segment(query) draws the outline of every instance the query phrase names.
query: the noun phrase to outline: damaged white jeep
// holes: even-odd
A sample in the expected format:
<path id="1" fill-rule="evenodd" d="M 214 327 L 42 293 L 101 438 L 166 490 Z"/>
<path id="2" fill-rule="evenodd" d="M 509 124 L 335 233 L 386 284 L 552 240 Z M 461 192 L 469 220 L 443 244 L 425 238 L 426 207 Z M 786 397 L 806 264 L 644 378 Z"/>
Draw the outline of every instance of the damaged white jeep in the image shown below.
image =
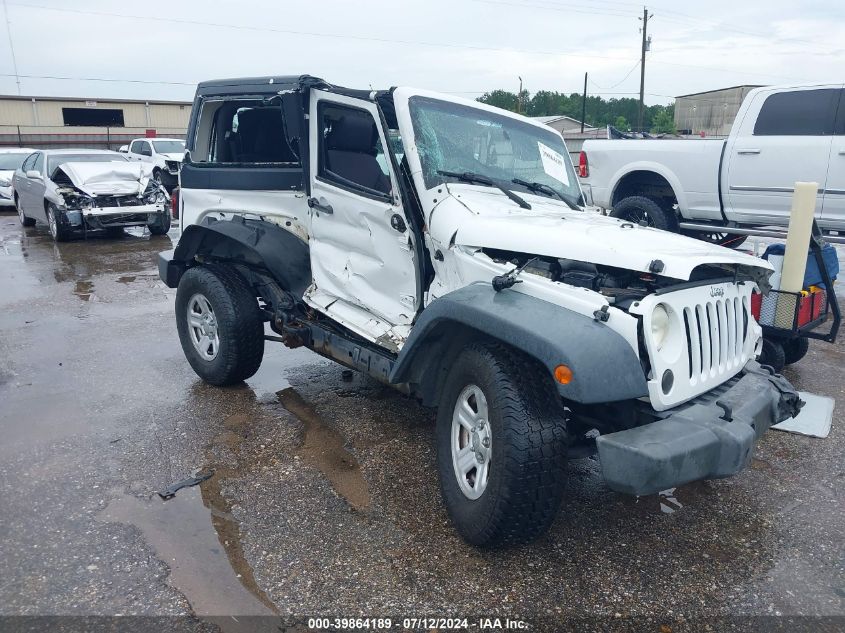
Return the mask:
<path id="1" fill-rule="evenodd" d="M 803 403 L 787 380 L 754 361 L 761 347 L 761 329 L 750 314 L 751 293 L 766 289 L 770 266 L 760 259 L 688 238 L 583 211 L 580 188 L 561 136 L 553 130 L 514 114 L 469 101 L 407 88 L 371 92 L 341 88 L 309 76 L 226 80 L 199 84 L 179 183 L 182 236 L 176 250 L 160 254 L 160 277 L 176 291 L 176 318 L 183 350 L 198 375 L 215 386 L 236 383 L 258 371 L 266 339 L 308 348 L 437 406 L 436 438 L 441 486 L 446 508 L 461 535 L 472 544 L 497 547 L 527 540 L 549 528 L 564 495 L 567 459 L 598 452 L 606 483 L 614 490 L 642 496 L 695 480 L 731 476 L 749 464 L 755 442 L 771 425 L 796 414 Z M 264 336 L 266 322 L 279 336 Z"/>
<path id="2" fill-rule="evenodd" d="M 169 196 L 160 182 L 153 178 L 153 166 L 131 162 L 122 154 L 103 150 L 46 150 L 33 152 L 13 175 L 14 202 L 22 225 L 33 226 L 38 220 L 46 223 L 54 241 L 64 241 L 76 235 L 86 235 L 88 231 L 105 230 L 113 234 L 120 234 L 126 227 L 145 226 L 154 235 L 164 235 L 170 230 L 171 217 L 167 207 Z"/>

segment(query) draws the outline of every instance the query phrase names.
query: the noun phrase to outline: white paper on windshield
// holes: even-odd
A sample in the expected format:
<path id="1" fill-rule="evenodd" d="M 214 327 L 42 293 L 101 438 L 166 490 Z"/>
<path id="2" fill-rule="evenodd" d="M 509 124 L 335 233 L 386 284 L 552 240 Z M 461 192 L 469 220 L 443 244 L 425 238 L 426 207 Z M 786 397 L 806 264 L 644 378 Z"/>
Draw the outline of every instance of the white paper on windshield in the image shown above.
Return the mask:
<path id="1" fill-rule="evenodd" d="M 569 186 L 569 179 L 565 165 L 564 158 L 562 155 L 544 144 L 538 141 L 538 147 L 541 158 L 544 171 L 553 178 Z"/>

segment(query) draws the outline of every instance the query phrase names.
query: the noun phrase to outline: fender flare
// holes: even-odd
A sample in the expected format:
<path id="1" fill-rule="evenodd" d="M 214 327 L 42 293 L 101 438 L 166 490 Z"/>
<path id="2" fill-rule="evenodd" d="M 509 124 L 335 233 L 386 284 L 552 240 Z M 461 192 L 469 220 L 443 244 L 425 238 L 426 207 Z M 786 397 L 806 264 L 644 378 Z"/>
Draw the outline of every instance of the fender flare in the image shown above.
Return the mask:
<path id="1" fill-rule="evenodd" d="M 609 203 L 612 203 L 621 181 L 633 172 L 651 172 L 665 179 L 671 188 L 678 202 L 678 208 L 680 212 L 685 213 L 688 207 L 685 191 L 681 186 L 680 180 L 675 173 L 656 162 L 646 161 L 637 161 L 626 165 L 618 170 L 611 178 L 610 194 L 608 199 Z"/>
<path id="2" fill-rule="evenodd" d="M 587 404 L 626 400 L 648 395 L 645 373 L 635 352 L 624 338 L 603 323 L 540 299 L 512 290 L 496 293 L 489 284 L 479 282 L 454 291 L 435 300 L 423 310 L 397 359 L 390 376 L 390 383 L 410 383 L 427 405 L 436 403 L 443 380 L 454 358 L 467 341 L 473 338 L 486 337 L 508 345 L 541 363 L 553 377 L 554 368 L 563 363 L 573 370 L 573 380 L 568 384 L 553 382 L 562 397 L 570 401 Z"/>
<path id="3" fill-rule="evenodd" d="M 218 221 L 208 218 L 203 224 L 187 226 L 184 230 L 174 251 L 160 254 L 159 270 L 162 280 L 171 288 L 176 287 L 184 271 L 193 264 L 198 255 L 208 258 L 234 262 L 266 269 L 282 288 L 298 297 L 302 296 L 311 283 L 310 252 L 308 244 L 297 236 L 273 223 L 261 220 L 246 219 L 241 216 L 236 216 L 229 220 Z"/>

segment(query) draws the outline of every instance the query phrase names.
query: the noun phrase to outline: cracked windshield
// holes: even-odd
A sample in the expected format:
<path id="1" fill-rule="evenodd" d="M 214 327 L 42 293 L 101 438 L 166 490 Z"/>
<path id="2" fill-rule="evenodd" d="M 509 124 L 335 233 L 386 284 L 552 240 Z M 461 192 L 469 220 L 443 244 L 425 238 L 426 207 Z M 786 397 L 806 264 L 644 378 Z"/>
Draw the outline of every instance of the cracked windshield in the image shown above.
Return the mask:
<path id="1" fill-rule="evenodd" d="M 577 201 L 581 194 L 563 142 L 559 135 L 524 122 L 469 106 L 421 97 L 413 97 L 409 103 L 417 148 L 427 190 L 449 179 L 439 171 L 470 172 L 512 187 L 527 191 L 550 188 L 556 192 L 555 196 Z M 514 184 L 514 178 L 540 187 Z"/>

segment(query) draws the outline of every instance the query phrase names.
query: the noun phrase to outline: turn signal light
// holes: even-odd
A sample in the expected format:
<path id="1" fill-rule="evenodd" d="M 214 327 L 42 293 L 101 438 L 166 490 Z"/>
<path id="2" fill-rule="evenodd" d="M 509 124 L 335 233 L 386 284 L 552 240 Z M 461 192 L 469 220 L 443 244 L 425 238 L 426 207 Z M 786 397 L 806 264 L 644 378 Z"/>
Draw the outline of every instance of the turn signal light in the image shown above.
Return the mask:
<path id="1" fill-rule="evenodd" d="M 554 374 L 555 380 L 561 384 L 567 385 L 572 381 L 573 377 L 573 372 L 568 366 L 564 365 L 559 365 L 554 369 Z"/>

